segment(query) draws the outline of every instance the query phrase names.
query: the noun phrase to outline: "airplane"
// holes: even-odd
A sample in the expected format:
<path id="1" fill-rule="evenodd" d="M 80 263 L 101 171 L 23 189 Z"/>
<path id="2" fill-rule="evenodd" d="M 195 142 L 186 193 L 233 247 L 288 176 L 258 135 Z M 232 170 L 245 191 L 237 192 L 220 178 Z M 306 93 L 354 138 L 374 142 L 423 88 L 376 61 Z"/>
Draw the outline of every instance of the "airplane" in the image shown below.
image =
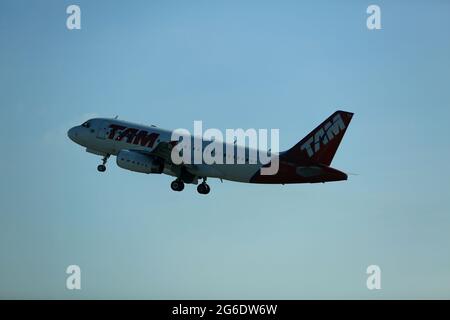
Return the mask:
<path id="1" fill-rule="evenodd" d="M 137 172 L 149 174 L 166 174 L 176 178 L 171 184 L 171 189 L 175 191 L 183 191 L 185 183 L 197 185 L 197 191 L 201 194 L 207 194 L 211 191 L 206 181 L 207 177 L 246 183 L 272 184 L 317 183 L 348 180 L 347 174 L 330 166 L 334 156 L 352 118 L 354 113 L 338 110 L 329 117 L 290 149 L 278 153 L 270 154 L 270 161 L 274 161 L 274 157 L 278 157 L 278 171 L 273 175 L 262 174 L 262 169 L 271 165 L 259 162 L 249 161 L 250 148 L 244 146 L 245 156 L 242 163 L 218 163 L 208 164 L 204 163 L 194 164 L 183 163 L 177 164 L 172 161 L 171 151 L 178 141 L 172 141 L 172 131 L 153 126 L 142 125 L 117 119 L 105 118 L 94 118 L 68 130 L 68 137 L 74 142 L 86 148 L 87 152 L 103 157 L 102 162 L 97 168 L 99 172 L 105 172 L 108 159 L 112 155 L 116 156 L 116 163 L 121 168 Z M 231 157 L 238 161 L 239 152 L 228 153 L 224 150 L 223 155 L 224 159 Z M 211 141 L 200 140 L 203 147 Z"/>

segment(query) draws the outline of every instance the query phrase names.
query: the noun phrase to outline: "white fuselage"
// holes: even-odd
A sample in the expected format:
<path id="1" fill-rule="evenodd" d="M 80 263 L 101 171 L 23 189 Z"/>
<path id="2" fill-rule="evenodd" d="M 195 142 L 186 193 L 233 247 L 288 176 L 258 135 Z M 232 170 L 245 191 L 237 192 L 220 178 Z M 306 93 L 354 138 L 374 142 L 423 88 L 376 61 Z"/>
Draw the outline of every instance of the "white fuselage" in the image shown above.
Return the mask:
<path id="1" fill-rule="evenodd" d="M 88 152 L 103 156 L 108 155 L 112 155 L 116 156 L 122 150 L 127 150 L 139 152 L 150 155 L 157 151 L 160 144 L 166 144 L 172 142 L 172 131 L 162 129 L 157 127 L 141 125 L 134 123 L 113 119 L 98 118 L 89 120 L 85 124 L 73 128 L 69 130 L 68 134 L 71 139 L 78 144 L 84 146 Z M 195 153 L 202 155 L 203 149 L 212 141 L 205 141 L 200 138 L 191 138 L 191 160 L 189 164 L 182 164 L 190 173 L 198 178 L 211 177 L 241 182 L 249 182 L 252 177 L 259 171 L 262 166 L 257 157 L 249 157 L 249 154 L 258 154 L 258 150 L 223 143 L 223 161 L 217 161 L 217 163 L 207 164 L 203 161 L 199 163 L 193 161 Z M 171 155 L 166 153 L 164 159 L 164 169 L 163 173 L 174 176 L 179 176 L 179 166 L 175 165 L 166 157 Z M 197 184 L 197 178 L 192 182 Z"/>

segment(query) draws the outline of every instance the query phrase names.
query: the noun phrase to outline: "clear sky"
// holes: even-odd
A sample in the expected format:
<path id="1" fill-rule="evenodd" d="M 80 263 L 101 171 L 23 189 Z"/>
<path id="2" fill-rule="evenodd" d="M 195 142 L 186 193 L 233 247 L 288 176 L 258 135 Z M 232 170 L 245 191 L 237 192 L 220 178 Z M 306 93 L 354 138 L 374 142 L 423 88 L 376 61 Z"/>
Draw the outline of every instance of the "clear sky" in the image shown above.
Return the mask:
<path id="1" fill-rule="evenodd" d="M 81 8 L 81 30 L 66 29 L 66 8 L 72 1 L 0 1 L 0 149 L 0 298 L 82 298 L 215 299 L 240 298 L 270 299 L 333 298 L 450 298 L 450 149 L 448 123 L 450 118 L 450 1 L 436 1 L 76 1 Z M 67 138 L 67 129 L 91 117 L 119 115 L 121 119 L 171 128 L 193 128 L 193 120 L 201 120 L 207 128 L 280 128 L 280 149 L 289 148 L 338 108 L 356 113 L 332 165 L 351 174 L 347 182 L 312 185 L 251 185 L 210 179 L 211 193 L 203 197 L 189 184 L 181 194 L 170 190 L 170 176 L 140 174 L 122 170 L 112 160 L 105 175 L 95 171 L 101 158 L 88 153 Z M 82 291 L 66 290 L 66 266 L 78 264 L 82 271 Z M 382 30 L 369 31 L 366 26 L 367 6 L 374 3 L 381 7 Z M 374 263 L 382 269 L 381 291 L 366 289 L 366 268 Z"/>

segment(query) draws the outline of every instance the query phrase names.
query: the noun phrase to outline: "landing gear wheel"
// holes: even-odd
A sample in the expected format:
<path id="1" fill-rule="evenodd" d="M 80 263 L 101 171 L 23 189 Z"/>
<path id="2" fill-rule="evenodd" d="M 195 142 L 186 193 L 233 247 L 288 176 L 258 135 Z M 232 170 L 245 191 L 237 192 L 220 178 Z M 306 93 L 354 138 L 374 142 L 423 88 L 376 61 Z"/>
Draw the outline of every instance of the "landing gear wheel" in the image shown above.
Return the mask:
<path id="1" fill-rule="evenodd" d="M 109 157 L 110 157 L 110 154 L 106 154 L 102 160 L 102 164 L 100 165 L 98 165 L 97 170 L 100 172 L 105 172 L 106 170 L 106 166 L 105 166 Z"/>
<path id="2" fill-rule="evenodd" d="M 182 191 L 184 188 L 184 182 L 181 180 L 177 180 L 179 179 L 175 180 L 171 183 L 171 189 L 175 191 Z"/>
<path id="3" fill-rule="evenodd" d="M 210 188 L 209 185 L 204 182 L 200 184 L 199 184 L 197 188 L 198 193 L 202 194 L 206 194 L 205 195 L 209 193 L 210 192 Z"/>

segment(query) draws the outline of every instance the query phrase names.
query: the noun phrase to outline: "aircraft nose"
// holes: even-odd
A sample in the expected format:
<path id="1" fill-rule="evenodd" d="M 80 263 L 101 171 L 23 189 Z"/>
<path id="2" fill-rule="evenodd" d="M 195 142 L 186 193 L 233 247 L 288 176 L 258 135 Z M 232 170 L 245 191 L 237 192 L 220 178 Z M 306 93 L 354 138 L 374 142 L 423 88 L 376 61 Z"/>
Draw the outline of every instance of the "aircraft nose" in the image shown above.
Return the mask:
<path id="1" fill-rule="evenodd" d="M 76 127 L 72 127 L 74 128 L 69 129 L 67 133 L 68 137 L 73 141 L 76 142 L 76 139 L 78 135 L 76 131 Z"/>

